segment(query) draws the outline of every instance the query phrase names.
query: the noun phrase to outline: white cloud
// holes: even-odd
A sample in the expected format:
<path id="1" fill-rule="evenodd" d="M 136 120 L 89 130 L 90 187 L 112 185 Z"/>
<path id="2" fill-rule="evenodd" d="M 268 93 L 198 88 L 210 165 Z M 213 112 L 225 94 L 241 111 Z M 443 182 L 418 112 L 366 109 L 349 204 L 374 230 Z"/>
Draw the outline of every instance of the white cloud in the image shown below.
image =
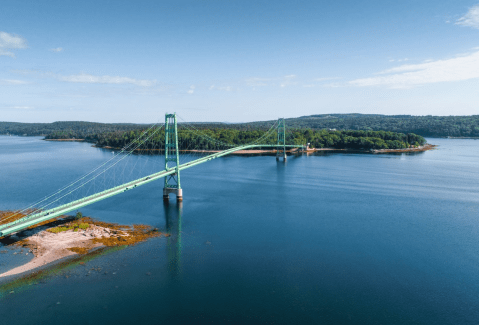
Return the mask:
<path id="1" fill-rule="evenodd" d="M 403 58 L 405 59 L 390 59 L 389 62 L 402 62 L 410 60 L 407 58 Z"/>
<path id="2" fill-rule="evenodd" d="M 466 80 L 479 78 L 479 51 L 456 57 L 450 59 L 430 61 L 417 64 L 409 64 L 403 65 L 380 72 L 381 76 L 352 80 L 347 84 L 355 86 L 386 86 L 392 88 L 409 88 L 420 85 L 442 82 L 449 82 Z"/>
<path id="3" fill-rule="evenodd" d="M 467 13 L 462 17 L 457 20 L 455 24 L 474 28 L 479 29 L 479 5 L 474 5 L 476 6 L 471 7 Z"/>
<path id="4" fill-rule="evenodd" d="M 66 76 L 44 71 L 36 70 L 12 70 L 10 71 L 24 76 L 31 75 L 38 77 L 45 78 L 53 78 L 63 82 L 80 83 L 103 84 L 132 84 L 138 86 L 145 87 L 149 87 L 154 86 L 157 82 L 156 80 L 140 79 L 136 79 L 127 77 L 113 76 L 103 75 L 105 76 L 97 76 L 89 74 L 83 73 L 72 75 Z"/>
<path id="5" fill-rule="evenodd" d="M 0 56 L 9 56 L 13 58 L 15 58 L 15 54 L 12 52 L 4 50 L 0 48 Z"/>
<path id="6" fill-rule="evenodd" d="M 25 110 L 35 109 L 33 108 L 35 107 L 30 106 L 14 106 L 10 108 L 16 109 Z"/>
<path id="7" fill-rule="evenodd" d="M 20 36 L 0 31 L 0 56 L 9 56 L 15 59 L 15 54 L 10 50 L 19 49 L 23 49 L 27 47 L 27 44 L 25 39 Z"/>
<path id="8" fill-rule="evenodd" d="M 325 84 L 323 83 L 327 81 L 332 82 L 330 81 L 341 79 L 341 77 L 323 77 L 319 78 L 316 78 L 311 81 L 317 83 L 302 84 L 302 87 L 306 88 L 323 87 L 329 87 L 333 84 L 331 83 Z"/>
<path id="9" fill-rule="evenodd" d="M 283 77 L 281 83 L 280 82 L 280 87 L 283 88 L 287 86 L 297 84 L 297 82 L 292 81 L 298 76 L 294 75 L 287 75 Z"/>
<path id="10" fill-rule="evenodd" d="M 196 85 L 191 85 L 189 90 L 186 92 L 189 94 L 193 94 L 196 87 L 194 86 Z"/>
<path id="11" fill-rule="evenodd" d="M 297 77 L 297 76 L 293 74 L 289 75 L 286 75 L 281 77 L 271 78 L 263 78 L 257 77 L 249 78 L 245 80 L 246 84 L 251 87 L 270 86 L 278 86 L 278 85 L 283 88 L 290 85 L 294 85 L 298 83 L 294 81 Z"/>
<path id="12" fill-rule="evenodd" d="M 57 47 L 59 48 L 54 48 L 50 49 L 50 51 L 55 52 L 62 52 L 63 50 L 63 48 L 61 47 Z"/>
<path id="13" fill-rule="evenodd" d="M 322 87 L 329 88 L 338 88 L 343 86 L 341 84 L 337 82 L 332 82 L 334 83 L 330 83 L 322 85 Z"/>
<path id="14" fill-rule="evenodd" d="M 126 77 L 114 76 L 96 76 L 88 74 L 82 73 L 77 75 L 63 76 L 57 76 L 57 79 L 63 81 L 67 82 L 80 83 L 89 83 L 112 84 L 133 84 L 139 86 L 145 87 L 149 87 L 155 84 L 157 80 L 147 80 L 135 79 Z"/>
<path id="15" fill-rule="evenodd" d="M 222 91 L 226 91 L 229 92 L 233 90 L 234 89 L 230 86 L 217 86 L 213 85 L 209 87 L 209 90 L 214 90 L 214 89 Z"/>
<path id="16" fill-rule="evenodd" d="M 4 106 L 6 107 L 2 107 L 2 109 L 8 109 L 25 110 L 30 110 L 35 108 L 31 106 Z"/>
<path id="17" fill-rule="evenodd" d="M 341 79 L 340 77 L 339 77 L 323 77 L 321 78 L 317 78 L 313 80 L 319 82 L 334 80 Z"/>
<path id="18" fill-rule="evenodd" d="M 253 77 L 245 80 L 248 86 L 254 87 L 259 86 L 266 86 L 269 84 L 266 82 L 273 80 L 270 78 L 265 78 Z"/>
<path id="19" fill-rule="evenodd" d="M 0 84 L 17 85 L 21 85 L 28 84 L 28 82 L 27 81 L 11 79 L 2 79 L 4 80 L 0 80 Z"/>

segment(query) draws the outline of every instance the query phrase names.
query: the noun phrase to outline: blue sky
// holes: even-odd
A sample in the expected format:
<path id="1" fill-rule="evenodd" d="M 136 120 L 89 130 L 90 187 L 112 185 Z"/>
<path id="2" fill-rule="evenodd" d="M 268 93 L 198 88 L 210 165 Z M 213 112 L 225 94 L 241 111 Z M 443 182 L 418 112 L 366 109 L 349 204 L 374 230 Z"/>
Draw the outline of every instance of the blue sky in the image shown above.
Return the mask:
<path id="1" fill-rule="evenodd" d="M 186 121 L 249 121 L 332 113 L 352 113 L 435 115 L 479 115 L 479 0 L 431 1 L 250 1 L 246 0 L 230 1 L 40 1 L 4 0 L 0 6 L 0 121 L 47 122 L 70 120 L 147 123 L 162 120 L 165 112 L 176 112 Z"/>

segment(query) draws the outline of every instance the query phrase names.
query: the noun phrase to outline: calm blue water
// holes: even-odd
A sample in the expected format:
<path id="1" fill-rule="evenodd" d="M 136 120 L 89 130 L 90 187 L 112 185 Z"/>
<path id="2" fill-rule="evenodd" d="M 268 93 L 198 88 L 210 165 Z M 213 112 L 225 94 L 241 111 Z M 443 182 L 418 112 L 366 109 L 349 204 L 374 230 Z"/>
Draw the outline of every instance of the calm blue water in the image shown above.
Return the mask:
<path id="1" fill-rule="evenodd" d="M 276 162 L 274 157 L 225 157 L 184 171 L 181 175 L 185 198 L 181 208 L 173 202 L 166 208 L 162 202 L 162 182 L 152 183 L 82 209 L 82 213 L 107 221 L 150 224 L 172 233 L 170 238 L 159 238 L 100 257 L 0 299 L 0 320 L 2 324 L 94 324 L 154 323 L 183 324 L 477 324 L 479 320 L 479 140 L 428 139 L 439 146 L 437 150 L 415 155 L 332 154 L 291 157 L 286 164 Z M 94 148 L 84 143 L 59 143 L 42 141 L 38 138 L 0 137 L 0 210 L 19 208 L 77 178 L 111 156 L 110 151 Z M 20 263 L 11 252 L 0 255 L 0 268 L 5 269 Z M 161 161 L 151 157 L 151 163 L 161 166 Z M 131 157 L 132 161 L 144 158 Z"/>

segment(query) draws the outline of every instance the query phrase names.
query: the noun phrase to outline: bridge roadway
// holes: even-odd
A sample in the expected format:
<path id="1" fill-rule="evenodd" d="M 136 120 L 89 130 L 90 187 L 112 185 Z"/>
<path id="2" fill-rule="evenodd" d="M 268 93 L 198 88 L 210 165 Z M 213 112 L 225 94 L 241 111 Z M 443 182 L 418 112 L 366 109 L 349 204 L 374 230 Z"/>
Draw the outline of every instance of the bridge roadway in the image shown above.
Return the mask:
<path id="1" fill-rule="evenodd" d="M 0 225 L 0 237 L 6 236 L 16 232 L 20 231 L 37 224 L 52 219 L 83 207 L 105 199 L 118 194 L 167 176 L 176 173 L 176 167 L 168 170 L 164 170 L 109 189 L 57 207 L 32 214 L 12 222 L 6 224 Z M 230 154 L 236 151 L 249 149 L 257 147 L 273 147 L 277 149 L 278 145 L 244 145 L 222 151 L 179 165 L 178 170 L 183 170 L 211 160 L 217 158 Z M 304 147 L 301 145 L 286 145 L 286 147 L 297 147 L 295 148 Z"/>

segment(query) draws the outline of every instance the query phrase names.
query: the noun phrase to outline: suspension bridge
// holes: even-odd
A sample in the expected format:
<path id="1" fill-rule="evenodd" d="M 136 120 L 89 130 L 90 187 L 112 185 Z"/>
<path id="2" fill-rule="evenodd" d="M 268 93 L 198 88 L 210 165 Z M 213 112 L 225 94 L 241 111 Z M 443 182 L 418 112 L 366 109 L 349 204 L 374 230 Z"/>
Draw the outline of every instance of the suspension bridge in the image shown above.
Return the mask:
<path id="1" fill-rule="evenodd" d="M 168 202 L 170 194 L 174 194 L 179 202 L 183 200 L 183 193 L 180 182 L 180 172 L 184 170 L 223 156 L 242 150 L 246 150 L 254 148 L 269 148 L 276 149 L 276 160 L 287 159 L 287 148 L 303 148 L 305 145 L 286 144 L 286 127 L 284 119 L 280 119 L 261 137 L 250 143 L 233 147 L 206 155 L 184 163 L 180 163 L 180 154 L 181 150 L 178 145 L 178 125 L 176 114 L 165 114 L 164 133 L 164 170 L 147 175 L 81 198 L 47 209 L 52 204 L 68 196 L 96 178 L 112 166 L 104 167 L 106 163 L 100 166 L 78 180 L 66 186 L 54 193 L 22 210 L 6 218 L 15 218 L 15 215 L 27 215 L 14 221 L 0 220 L 0 237 L 10 235 L 49 220 L 53 219 L 94 203 L 125 192 L 159 179 L 164 178 L 163 199 Z M 115 155 L 115 158 L 121 154 L 125 157 L 137 150 L 140 146 L 161 130 L 163 126 L 154 125 L 133 142 L 123 148 L 121 152 Z M 275 144 L 265 144 L 265 140 L 277 133 L 277 140 Z M 211 141 L 218 142 L 218 140 L 210 138 L 195 128 L 194 133 Z M 118 161 L 113 161 L 112 165 L 116 165 Z M 53 202 L 46 203 L 49 199 Z M 231 144 L 224 144 L 230 147 Z"/>

